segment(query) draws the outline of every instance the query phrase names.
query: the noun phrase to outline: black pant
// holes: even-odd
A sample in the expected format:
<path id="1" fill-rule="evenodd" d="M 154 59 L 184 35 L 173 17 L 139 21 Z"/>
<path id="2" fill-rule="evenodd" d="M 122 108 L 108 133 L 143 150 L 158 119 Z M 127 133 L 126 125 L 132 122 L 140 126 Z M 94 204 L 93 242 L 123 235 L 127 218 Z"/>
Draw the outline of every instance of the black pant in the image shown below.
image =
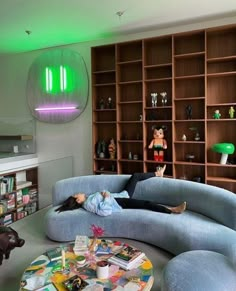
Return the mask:
<path id="1" fill-rule="evenodd" d="M 153 172 L 149 173 L 134 173 L 130 178 L 124 188 L 128 193 L 130 197 L 132 197 L 137 183 L 140 181 L 142 181 L 148 179 L 152 177 L 155 177 L 155 173 Z"/>
<path id="2" fill-rule="evenodd" d="M 155 172 L 150 172 L 152 173 L 134 173 L 130 178 L 125 186 L 124 191 L 125 189 L 128 193 L 131 199 L 127 198 L 115 198 L 115 199 L 120 206 L 125 209 L 144 209 L 153 211 L 158 212 L 167 213 L 171 213 L 171 212 L 168 208 L 164 206 L 151 201 L 145 200 L 133 199 L 132 196 L 134 192 L 136 185 L 139 181 L 142 181 L 150 178 L 155 177 Z"/>
<path id="3" fill-rule="evenodd" d="M 120 206 L 124 209 L 144 209 L 153 211 L 158 212 L 167 213 L 171 213 L 171 210 L 164 206 L 151 201 L 135 199 L 131 198 L 115 198 L 115 199 Z"/>

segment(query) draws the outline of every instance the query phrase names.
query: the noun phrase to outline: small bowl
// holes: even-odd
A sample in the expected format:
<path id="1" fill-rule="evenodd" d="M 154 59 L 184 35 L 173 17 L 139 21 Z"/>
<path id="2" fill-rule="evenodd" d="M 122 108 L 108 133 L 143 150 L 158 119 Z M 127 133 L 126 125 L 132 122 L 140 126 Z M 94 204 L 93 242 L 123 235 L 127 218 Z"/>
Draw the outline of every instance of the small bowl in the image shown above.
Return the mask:
<path id="1" fill-rule="evenodd" d="M 76 257 L 77 265 L 83 265 L 86 261 L 86 260 L 85 256 L 81 255 L 80 255 Z"/>

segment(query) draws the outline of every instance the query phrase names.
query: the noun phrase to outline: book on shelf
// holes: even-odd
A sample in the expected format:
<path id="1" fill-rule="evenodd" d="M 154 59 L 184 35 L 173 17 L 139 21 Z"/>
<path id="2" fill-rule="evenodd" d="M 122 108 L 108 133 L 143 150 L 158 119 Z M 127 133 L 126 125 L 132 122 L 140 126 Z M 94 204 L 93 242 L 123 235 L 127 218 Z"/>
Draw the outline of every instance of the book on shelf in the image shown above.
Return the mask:
<path id="1" fill-rule="evenodd" d="M 28 187 L 32 185 L 32 181 L 17 181 L 16 185 L 16 189 L 18 190 L 22 189 L 26 187 Z"/>
<path id="2" fill-rule="evenodd" d="M 56 247 L 56 248 L 48 250 L 46 253 L 46 254 L 48 257 L 50 261 L 54 261 L 58 260 L 62 258 L 62 251 L 60 247 Z"/>

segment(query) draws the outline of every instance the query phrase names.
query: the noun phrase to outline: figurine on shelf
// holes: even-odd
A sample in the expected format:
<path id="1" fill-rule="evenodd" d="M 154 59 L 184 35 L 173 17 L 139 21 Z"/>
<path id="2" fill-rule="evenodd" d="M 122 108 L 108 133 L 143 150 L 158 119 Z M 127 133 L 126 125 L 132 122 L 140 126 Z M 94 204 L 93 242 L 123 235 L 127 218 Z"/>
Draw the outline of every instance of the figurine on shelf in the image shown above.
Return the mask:
<path id="1" fill-rule="evenodd" d="M 234 117 L 235 110 L 233 106 L 231 106 L 229 110 L 229 115 L 232 120 Z"/>
<path id="2" fill-rule="evenodd" d="M 187 105 L 185 109 L 186 112 L 186 116 L 188 120 L 191 119 L 192 119 L 192 105 Z"/>
<path id="3" fill-rule="evenodd" d="M 215 119 L 220 119 L 221 115 L 220 111 L 219 110 L 215 110 L 213 117 Z"/>
<path id="4" fill-rule="evenodd" d="M 158 94 L 156 93 L 151 93 L 151 97 L 152 97 L 151 101 L 152 103 L 152 107 L 156 107 L 157 105 L 157 98 Z"/>
<path id="5" fill-rule="evenodd" d="M 112 109 L 112 98 L 110 97 L 108 97 L 107 106 L 107 108 Z"/>
<path id="6" fill-rule="evenodd" d="M 160 95 L 162 96 L 162 100 L 161 101 L 163 106 L 165 106 L 167 103 L 167 92 L 161 92 Z"/>
<path id="7" fill-rule="evenodd" d="M 106 144 L 104 140 L 100 141 L 98 141 L 97 146 L 96 153 L 97 151 L 97 157 L 101 158 L 105 158 L 106 146 Z"/>
<path id="8" fill-rule="evenodd" d="M 99 109 L 104 109 L 105 108 L 105 104 L 103 98 L 101 98 L 99 102 Z"/>
<path id="9" fill-rule="evenodd" d="M 164 150 L 167 149 L 167 142 L 164 138 L 164 130 L 167 129 L 163 126 L 159 127 L 153 127 L 153 138 L 149 145 L 149 149 L 153 149 L 154 151 L 154 160 L 156 161 L 160 161 L 160 162 L 164 161 Z"/>
<path id="10" fill-rule="evenodd" d="M 110 159 L 115 159 L 116 150 L 116 146 L 115 143 L 114 138 L 111 138 L 110 143 L 108 147 L 109 155 L 110 155 Z"/>

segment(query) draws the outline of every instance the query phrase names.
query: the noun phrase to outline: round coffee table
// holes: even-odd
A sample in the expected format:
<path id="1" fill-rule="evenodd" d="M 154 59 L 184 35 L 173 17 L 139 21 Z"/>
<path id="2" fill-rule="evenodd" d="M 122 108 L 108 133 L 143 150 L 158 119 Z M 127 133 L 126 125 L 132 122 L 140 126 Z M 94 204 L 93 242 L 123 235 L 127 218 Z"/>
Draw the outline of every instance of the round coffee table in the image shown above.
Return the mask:
<path id="1" fill-rule="evenodd" d="M 62 270 L 62 259 L 60 258 L 53 261 L 50 261 L 45 251 L 45 253 L 36 258 L 24 272 L 21 279 L 20 291 L 32 290 L 49 291 L 53 291 L 57 290 L 61 291 L 68 290 L 73 290 L 65 288 L 65 283 L 72 277 L 81 279 L 84 287 L 78 290 L 102 291 L 103 290 L 114 290 L 119 286 L 120 290 L 124 290 L 147 291 L 151 290 L 154 280 L 152 263 L 146 256 L 142 258 L 140 263 L 130 270 L 126 270 L 116 265 L 109 263 L 109 279 L 98 279 L 96 275 L 96 266 L 97 262 L 106 260 L 113 255 L 111 254 L 96 254 L 92 253 L 84 254 L 86 261 L 83 265 L 78 265 L 78 256 L 73 252 L 74 242 L 60 246 L 65 250 L 65 268 Z M 105 240 L 111 248 L 111 250 L 114 242 L 110 240 Z"/>

